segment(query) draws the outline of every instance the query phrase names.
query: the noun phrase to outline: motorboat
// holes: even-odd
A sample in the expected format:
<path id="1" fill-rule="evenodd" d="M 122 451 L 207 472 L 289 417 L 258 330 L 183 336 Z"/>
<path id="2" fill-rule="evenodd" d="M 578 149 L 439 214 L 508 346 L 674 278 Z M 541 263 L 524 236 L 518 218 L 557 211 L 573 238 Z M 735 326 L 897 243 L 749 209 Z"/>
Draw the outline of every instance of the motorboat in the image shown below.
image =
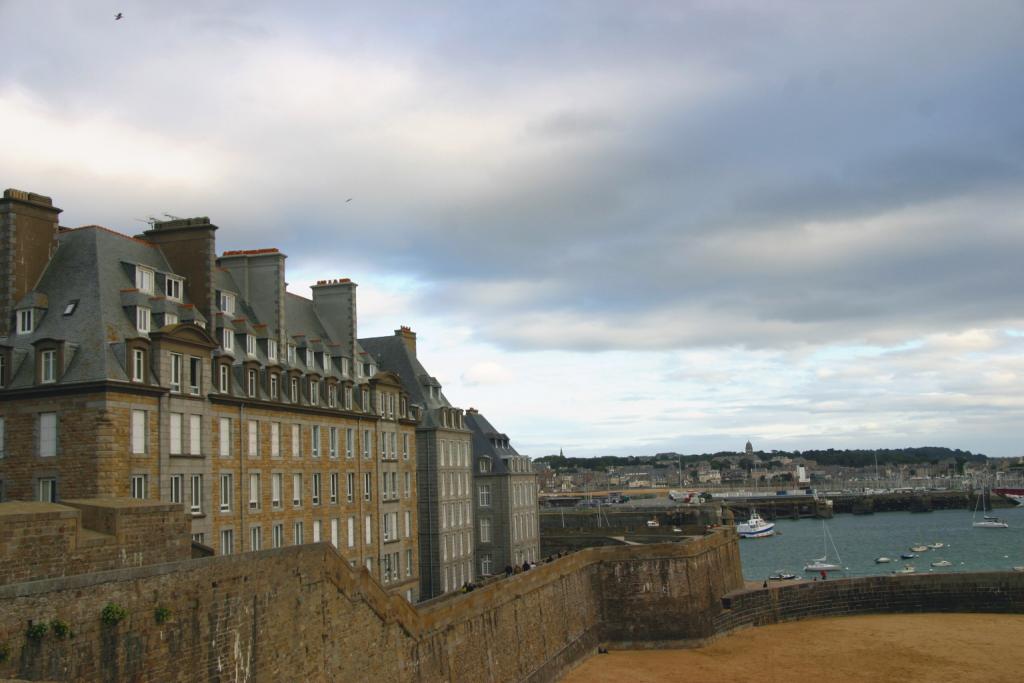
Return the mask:
<path id="1" fill-rule="evenodd" d="M 914 553 L 906 552 L 904 552 L 900 554 L 900 558 L 905 560 L 908 559 L 912 559 L 917 558 L 920 556 L 918 554 Z"/>
<path id="2" fill-rule="evenodd" d="M 952 562 L 945 560 L 940 560 L 932 563 L 931 562 L 931 566 L 936 568 L 943 567 L 948 567 L 952 566 Z"/>
<path id="3" fill-rule="evenodd" d="M 875 559 L 875 563 L 878 564 L 889 563 L 893 562 L 891 558 L 884 556 L 882 556 Z"/>
<path id="4" fill-rule="evenodd" d="M 1001 496 L 1006 499 L 1010 500 L 1019 505 L 1024 505 L 1024 488 L 992 488 L 991 492 Z"/>
<path id="5" fill-rule="evenodd" d="M 758 538 L 770 536 L 775 534 L 775 524 L 765 520 L 754 510 L 752 510 L 749 519 L 745 522 L 740 523 L 736 526 L 738 534 L 742 538 Z"/>
<path id="6" fill-rule="evenodd" d="M 892 574 L 912 574 L 916 572 L 915 566 L 910 565 L 904 565 L 904 567 L 897 570 L 893 570 Z"/>
<path id="7" fill-rule="evenodd" d="M 768 579 L 772 581 L 783 581 L 794 580 L 798 578 L 795 574 L 785 572 L 781 570 L 777 570 L 775 574 L 769 576 Z"/>
<path id="8" fill-rule="evenodd" d="M 933 549 L 940 549 L 945 547 L 945 544 L 942 542 L 937 542 L 929 544 L 928 543 L 928 548 Z"/>
<path id="9" fill-rule="evenodd" d="M 911 551 L 917 553 L 927 552 L 930 546 L 924 545 L 917 545 L 910 548 Z"/>

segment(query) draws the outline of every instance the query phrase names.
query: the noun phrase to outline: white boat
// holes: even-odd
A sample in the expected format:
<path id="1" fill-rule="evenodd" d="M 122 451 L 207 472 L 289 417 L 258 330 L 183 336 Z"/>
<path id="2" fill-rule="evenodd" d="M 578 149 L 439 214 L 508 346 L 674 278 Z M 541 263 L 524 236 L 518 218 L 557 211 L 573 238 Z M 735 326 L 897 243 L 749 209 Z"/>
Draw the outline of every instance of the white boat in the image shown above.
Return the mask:
<path id="1" fill-rule="evenodd" d="M 910 548 L 911 551 L 917 553 L 926 552 L 930 548 L 925 545 L 917 545 Z"/>
<path id="2" fill-rule="evenodd" d="M 1009 527 L 1008 523 L 999 518 L 986 513 L 983 509 L 983 518 L 980 522 L 976 519 L 979 508 L 983 508 L 984 491 L 978 497 L 974 513 L 972 517 L 972 527 L 977 528 L 987 528 L 992 529 Z"/>
<path id="3" fill-rule="evenodd" d="M 948 567 L 952 566 L 952 562 L 945 560 L 941 560 L 931 563 L 931 567 Z"/>
<path id="4" fill-rule="evenodd" d="M 904 567 L 898 570 L 895 570 L 891 573 L 896 574 L 912 574 L 916 572 L 915 566 L 909 565 L 904 565 Z"/>
<path id="5" fill-rule="evenodd" d="M 748 521 L 737 524 L 736 528 L 738 533 L 741 538 L 759 538 L 774 535 L 775 531 L 775 524 L 765 520 L 753 509 Z"/>
<path id="6" fill-rule="evenodd" d="M 769 576 L 768 579 L 771 581 L 783 581 L 794 580 L 798 577 L 794 574 L 785 572 L 782 570 L 778 570 L 775 574 Z"/>
<path id="7" fill-rule="evenodd" d="M 843 569 L 837 548 L 831 538 L 824 520 L 822 520 L 823 536 L 823 542 L 825 551 L 825 555 L 819 558 L 813 560 L 804 567 L 804 571 L 809 572 L 819 572 L 840 571 Z M 836 558 L 837 562 L 830 562 L 828 558 L 829 547 L 830 543 Z"/>
<path id="8" fill-rule="evenodd" d="M 942 542 L 937 542 L 929 544 L 928 543 L 928 548 L 933 549 L 940 549 L 945 547 L 945 544 Z"/>
<path id="9" fill-rule="evenodd" d="M 888 557 L 884 556 L 882 556 L 875 559 L 875 563 L 878 564 L 887 563 L 891 563 L 892 559 Z"/>

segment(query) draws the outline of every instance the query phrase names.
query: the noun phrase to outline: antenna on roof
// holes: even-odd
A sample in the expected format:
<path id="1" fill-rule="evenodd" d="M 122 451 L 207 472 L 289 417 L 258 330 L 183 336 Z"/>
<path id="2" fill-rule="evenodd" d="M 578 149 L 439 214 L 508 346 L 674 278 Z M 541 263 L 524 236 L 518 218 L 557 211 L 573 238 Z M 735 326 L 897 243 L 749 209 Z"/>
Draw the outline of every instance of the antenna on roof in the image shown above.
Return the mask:
<path id="1" fill-rule="evenodd" d="M 172 220 L 183 220 L 181 217 L 177 216 L 167 213 L 163 213 L 163 215 Z"/>
<path id="2" fill-rule="evenodd" d="M 147 218 L 143 219 L 135 218 L 134 220 L 141 222 L 147 223 L 152 230 L 156 223 L 161 222 L 156 218 L 151 216 L 147 216 Z"/>

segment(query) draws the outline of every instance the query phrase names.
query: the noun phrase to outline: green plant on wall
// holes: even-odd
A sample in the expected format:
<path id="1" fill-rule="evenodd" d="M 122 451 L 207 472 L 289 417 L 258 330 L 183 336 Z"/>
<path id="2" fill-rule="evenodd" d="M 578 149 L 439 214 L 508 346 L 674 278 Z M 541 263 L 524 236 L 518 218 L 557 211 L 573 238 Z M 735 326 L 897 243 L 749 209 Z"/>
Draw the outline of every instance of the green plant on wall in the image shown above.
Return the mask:
<path id="1" fill-rule="evenodd" d="M 170 618 L 171 614 L 171 610 L 164 606 L 160 605 L 155 608 L 154 612 L 154 616 L 157 624 L 161 624 L 165 622 Z"/>
<path id="2" fill-rule="evenodd" d="M 37 623 L 34 623 L 29 626 L 26 631 L 26 637 L 30 640 L 37 642 L 41 640 L 46 634 L 48 630 L 48 625 L 44 622 Z"/>
<path id="3" fill-rule="evenodd" d="M 68 623 L 60 619 L 53 619 L 50 623 L 50 629 L 56 637 L 62 639 L 73 635 L 69 626 Z"/>
<path id="4" fill-rule="evenodd" d="M 125 618 L 127 615 L 127 610 L 116 603 L 112 602 L 108 602 L 101 612 L 101 621 L 107 625 L 115 625 Z"/>

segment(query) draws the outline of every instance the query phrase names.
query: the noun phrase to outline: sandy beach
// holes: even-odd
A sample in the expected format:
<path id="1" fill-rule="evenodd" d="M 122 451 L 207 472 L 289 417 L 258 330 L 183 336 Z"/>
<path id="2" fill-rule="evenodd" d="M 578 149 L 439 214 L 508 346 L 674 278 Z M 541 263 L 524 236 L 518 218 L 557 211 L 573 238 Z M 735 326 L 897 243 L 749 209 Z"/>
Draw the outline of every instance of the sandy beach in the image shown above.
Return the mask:
<path id="1" fill-rule="evenodd" d="M 955 681 L 959 683 L 1017 681 L 1021 679 L 1019 646 L 1024 640 L 1024 615 L 948 614 L 924 614 L 920 615 L 878 615 L 810 620 L 744 630 L 723 638 L 703 648 L 688 650 L 613 651 L 605 655 L 594 655 L 562 679 L 566 683 L 633 683 L 696 680 L 702 683 L 784 683 L 813 680 L 846 681 Z"/>

